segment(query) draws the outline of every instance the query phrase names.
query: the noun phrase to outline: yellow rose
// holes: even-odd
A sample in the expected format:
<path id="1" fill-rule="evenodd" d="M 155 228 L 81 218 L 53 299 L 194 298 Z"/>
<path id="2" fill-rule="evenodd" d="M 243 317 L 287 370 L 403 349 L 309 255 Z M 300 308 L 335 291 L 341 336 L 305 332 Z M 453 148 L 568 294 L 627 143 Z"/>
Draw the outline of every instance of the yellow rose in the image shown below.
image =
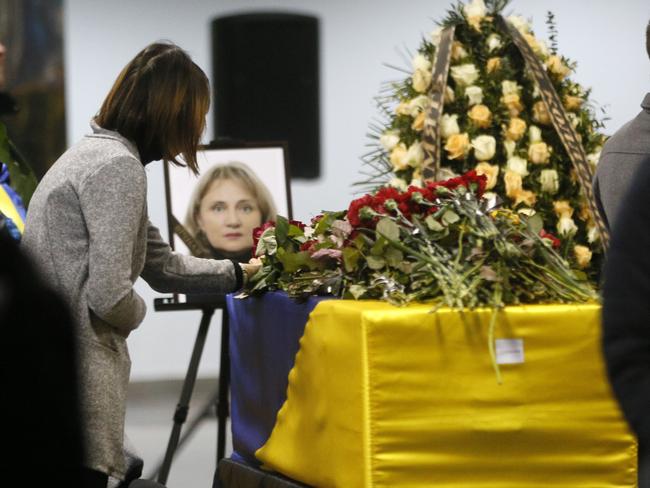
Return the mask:
<path id="1" fill-rule="evenodd" d="M 453 90 L 448 86 L 445 88 L 444 101 L 446 103 L 451 103 L 455 101 L 455 94 Z"/>
<path id="2" fill-rule="evenodd" d="M 539 101 L 534 104 L 533 109 L 533 120 L 543 125 L 550 125 L 551 121 L 550 116 L 543 102 Z"/>
<path id="3" fill-rule="evenodd" d="M 564 200 L 554 201 L 554 212 L 558 218 L 568 218 L 572 217 L 574 210 L 570 205 L 568 201 Z"/>
<path id="4" fill-rule="evenodd" d="M 488 107 L 482 104 L 479 104 L 472 107 L 468 114 L 470 118 L 475 125 L 480 128 L 485 128 L 490 127 L 492 119 L 492 114 Z"/>
<path id="5" fill-rule="evenodd" d="M 503 104 L 507 107 L 511 116 L 514 117 L 518 116 L 521 111 L 523 110 L 523 106 L 520 99 L 519 95 L 515 93 L 510 93 L 503 96 L 501 100 Z"/>
<path id="6" fill-rule="evenodd" d="M 550 150 L 547 144 L 543 142 L 538 142 L 530 145 L 529 147 L 528 154 L 530 161 L 536 164 L 544 164 L 548 163 L 550 156 Z"/>
<path id="7" fill-rule="evenodd" d="M 536 199 L 536 195 L 532 191 L 520 189 L 520 190 L 516 192 L 514 198 L 515 201 L 514 206 L 524 203 L 523 204 L 530 207 L 534 206 Z"/>
<path id="8" fill-rule="evenodd" d="M 504 175 L 504 180 L 506 192 L 507 196 L 514 199 L 518 193 L 518 192 L 522 190 L 522 179 L 521 175 L 512 171 L 507 170 Z"/>
<path id="9" fill-rule="evenodd" d="M 413 87 L 417 92 L 422 93 L 426 92 L 428 88 L 431 83 L 432 76 L 431 72 L 417 69 L 419 70 L 415 70 L 412 76 L 412 83 Z"/>
<path id="10" fill-rule="evenodd" d="M 479 175 L 485 175 L 487 178 L 486 186 L 486 190 L 489 190 L 495 187 L 497 182 L 497 178 L 499 173 L 499 166 L 490 164 L 485 162 L 480 162 L 475 168 L 476 173 Z"/>
<path id="11" fill-rule="evenodd" d="M 565 65 L 561 58 L 556 55 L 551 55 L 546 61 L 546 66 L 549 72 L 557 78 L 561 80 L 567 76 L 571 71 L 569 67 Z"/>
<path id="12" fill-rule="evenodd" d="M 591 220 L 591 212 L 589 207 L 584 200 L 581 204 L 580 211 L 578 215 L 578 216 L 581 220 L 586 222 Z"/>
<path id="13" fill-rule="evenodd" d="M 508 127 L 506 131 L 506 137 L 510 140 L 514 141 L 518 141 L 524 134 L 526 130 L 526 123 L 522 118 L 514 117 L 510 119 Z"/>
<path id="14" fill-rule="evenodd" d="M 448 153 L 449 159 L 460 159 L 464 158 L 470 148 L 470 144 L 469 137 L 467 133 L 460 134 L 451 135 L 448 139 L 446 144 L 444 148 Z"/>
<path id="15" fill-rule="evenodd" d="M 501 67 L 502 62 L 500 57 L 491 57 L 493 58 L 489 58 L 486 64 L 486 69 L 488 74 L 494 73 L 494 72 L 498 71 Z"/>
<path id="16" fill-rule="evenodd" d="M 592 258 L 592 251 L 588 247 L 581 245 L 575 245 L 573 250 L 574 252 L 574 256 L 579 267 L 583 269 L 588 266 Z"/>
<path id="17" fill-rule="evenodd" d="M 424 127 L 424 123 L 426 118 L 426 116 L 425 112 L 420 112 L 416 117 L 413 122 L 411 126 L 412 129 L 418 132 L 422 131 Z"/>
<path id="18" fill-rule="evenodd" d="M 405 170 L 408 166 L 407 153 L 409 152 L 404 143 L 400 143 L 395 146 L 391 152 L 390 157 L 391 164 L 392 164 L 395 171 Z"/>
<path id="19" fill-rule="evenodd" d="M 576 96 L 566 95 L 564 98 L 564 107 L 569 111 L 575 111 L 579 110 L 583 102 L 582 98 Z"/>

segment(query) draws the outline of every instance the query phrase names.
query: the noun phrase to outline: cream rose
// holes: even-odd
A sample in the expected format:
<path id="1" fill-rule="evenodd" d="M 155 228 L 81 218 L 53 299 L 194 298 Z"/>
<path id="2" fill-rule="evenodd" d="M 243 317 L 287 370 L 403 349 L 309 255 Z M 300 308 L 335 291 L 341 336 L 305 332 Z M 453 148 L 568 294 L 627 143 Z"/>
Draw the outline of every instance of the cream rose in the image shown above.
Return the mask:
<path id="1" fill-rule="evenodd" d="M 536 164 L 544 164 L 548 163 L 550 156 L 550 150 L 547 144 L 543 142 L 537 142 L 529 146 L 528 154 L 530 161 Z"/>
<path id="2" fill-rule="evenodd" d="M 583 103 L 583 99 L 579 97 L 570 95 L 566 95 L 564 98 L 564 107 L 569 111 L 575 111 L 579 110 Z"/>
<path id="3" fill-rule="evenodd" d="M 528 133 L 529 139 L 529 143 L 532 144 L 539 142 L 542 142 L 542 133 L 540 128 L 534 125 L 530 125 Z"/>
<path id="4" fill-rule="evenodd" d="M 448 153 L 449 159 L 460 159 L 464 158 L 470 147 L 469 137 L 467 133 L 460 134 L 455 134 L 449 137 L 446 144 L 444 148 Z"/>
<path id="5" fill-rule="evenodd" d="M 454 90 L 452 90 L 448 85 L 445 89 L 444 98 L 445 103 L 453 103 L 455 100 L 455 95 Z"/>
<path id="6" fill-rule="evenodd" d="M 497 57 L 493 57 L 488 59 L 486 66 L 487 73 L 489 74 L 493 73 L 497 71 L 501 68 L 501 58 Z"/>
<path id="7" fill-rule="evenodd" d="M 506 80 L 502 82 L 502 95 L 505 96 L 513 94 L 515 94 L 519 95 L 521 87 L 514 81 L 508 80 Z"/>
<path id="8" fill-rule="evenodd" d="M 413 87 L 417 92 L 422 93 L 426 92 L 429 87 L 431 83 L 432 75 L 430 71 L 415 70 L 412 76 L 412 83 Z"/>
<path id="9" fill-rule="evenodd" d="M 390 151 L 398 144 L 400 139 L 399 136 L 399 132 L 396 130 L 389 130 L 385 132 L 380 136 L 380 142 L 386 151 Z"/>
<path id="10" fill-rule="evenodd" d="M 576 233 L 578 229 L 575 223 L 571 217 L 561 217 L 557 224 L 557 231 L 560 236 L 568 236 L 572 235 Z"/>
<path id="11" fill-rule="evenodd" d="M 397 105 L 395 109 L 395 113 L 398 115 L 411 115 L 411 110 L 409 104 L 409 102 L 403 101 Z"/>
<path id="12" fill-rule="evenodd" d="M 408 166 L 408 161 L 406 158 L 408 151 L 404 143 L 398 143 L 392 150 L 390 156 L 390 161 L 395 171 L 405 170 Z"/>
<path id="13" fill-rule="evenodd" d="M 404 180 L 400 178 L 396 177 L 395 177 L 390 180 L 388 184 L 392 187 L 397 189 L 401 191 L 406 191 L 408 187 L 408 186 Z"/>
<path id="14" fill-rule="evenodd" d="M 452 45 L 451 55 L 451 59 L 455 61 L 459 61 L 467 57 L 468 55 L 467 51 L 465 49 L 462 44 L 458 41 L 454 41 Z"/>
<path id="15" fill-rule="evenodd" d="M 506 136 L 509 140 L 516 141 L 522 138 L 526 130 L 526 123 L 523 119 L 516 117 L 510 118 L 509 124 L 506 130 Z"/>
<path id="16" fill-rule="evenodd" d="M 523 106 L 521 102 L 519 94 L 509 94 L 502 97 L 502 102 L 508 109 L 511 117 L 517 117 L 523 109 Z"/>
<path id="17" fill-rule="evenodd" d="M 513 25 L 520 33 L 524 34 L 530 32 L 530 24 L 524 18 L 520 16 L 516 16 L 512 15 L 512 16 L 507 17 L 507 21 Z"/>
<path id="18" fill-rule="evenodd" d="M 600 239 L 600 234 L 597 227 L 596 226 L 592 224 L 592 225 L 588 226 L 587 233 L 587 238 L 589 243 L 592 244 L 596 242 L 596 241 Z"/>
<path id="19" fill-rule="evenodd" d="M 486 128 L 490 127 L 492 119 L 492 114 L 488 107 L 484 105 L 480 104 L 472 107 L 472 109 L 468 112 L 468 116 L 475 125 L 480 128 Z"/>
<path id="20" fill-rule="evenodd" d="M 450 68 L 451 75 L 455 82 L 463 86 L 468 86 L 473 84 L 477 80 L 479 76 L 479 72 L 474 64 L 469 63 L 452 67 Z"/>
<path id="21" fill-rule="evenodd" d="M 483 92 L 481 88 L 472 84 L 465 89 L 465 95 L 468 99 L 468 102 L 470 106 L 482 103 L 483 99 Z"/>
<path id="22" fill-rule="evenodd" d="M 425 110 L 429 107 L 430 100 L 428 96 L 424 95 L 419 95 L 408 102 L 408 112 L 412 117 L 416 117 L 419 113 Z"/>
<path id="23" fill-rule="evenodd" d="M 573 128 L 575 129 L 581 124 L 581 120 L 575 113 L 569 112 L 567 114 L 567 118 L 568 118 Z M 580 141 L 580 134 L 578 134 L 578 138 Z"/>
<path id="24" fill-rule="evenodd" d="M 486 162 L 480 162 L 475 168 L 476 173 L 479 175 L 485 175 L 487 179 L 486 184 L 486 190 L 490 190 L 496 186 L 498 175 L 500 170 L 498 165 L 491 165 Z"/>
<path id="25" fill-rule="evenodd" d="M 424 112 L 420 112 L 415 118 L 412 124 L 411 123 L 411 128 L 417 132 L 419 132 L 423 130 L 426 117 L 426 113 Z"/>
<path id="26" fill-rule="evenodd" d="M 517 194 L 522 188 L 522 177 L 517 173 L 507 170 L 504 175 L 504 182 L 506 191 L 506 195 L 511 198 L 515 198 Z"/>
<path id="27" fill-rule="evenodd" d="M 460 133 L 459 126 L 457 120 L 459 116 L 455 114 L 451 115 L 447 114 L 443 114 L 441 118 L 441 126 L 440 124 L 441 132 L 440 131 L 442 139 L 447 139 L 452 136 Z"/>
<path id="28" fill-rule="evenodd" d="M 535 121 L 543 125 L 550 125 L 551 121 L 550 116 L 543 102 L 538 100 L 533 106 L 532 116 Z"/>
<path id="29" fill-rule="evenodd" d="M 430 36 L 431 40 L 431 43 L 436 47 L 438 47 L 440 43 L 443 30 L 443 28 L 442 27 L 438 27 L 432 31 Z"/>
<path id="30" fill-rule="evenodd" d="M 516 147 L 516 142 L 508 139 L 506 139 L 503 143 L 506 153 L 507 157 L 510 158 L 514 156 L 514 154 Z"/>
<path id="31" fill-rule="evenodd" d="M 551 194 L 555 194 L 559 189 L 559 176 L 556 170 L 552 169 L 546 169 L 541 171 L 539 180 L 541 187 L 541 191 Z"/>
<path id="32" fill-rule="evenodd" d="M 591 153 L 587 154 L 587 159 L 593 170 L 596 167 L 600 159 L 602 148 L 598 148 L 597 150 Z"/>
<path id="33" fill-rule="evenodd" d="M 570 217 L 573 215 L 574 209 L 571 207 L 569 202 L 565 200 L 559 200 L 554 202 L 554 212 L 558 218 L 566 217 Z"/>
<path id="34" fill-rule="evenodd" d="M 415 142 L 409 147 L 405 157 L 408 165 L 416 168 L 422 165 L 424 158 L 424 152 L 420 142 Z"/>
<path id="35" fill-rule="evenodd" d="M 527 161 L 522 158 L 517 156 L 513 156 L 508 159 L 506 165 L 507 171 L 515 173 L 523 177 L 527 176 L 529 174 L 527 170 Z"/>
<path id="36" fill-rule="evenodd" d="M 485 5 L 483 0 L 471 0 L 473 1 L 463 6 L 463 11 L 466 17 L 469 18 L 475 17 L 478 18 L 483 18 L 487 13 L 487 9 Z"/>
<path id="37" fill-rule="evenodd" d="M 591 261 L 592 257 L 592 251 L 588 247 L 581 245 L 575 245 L 573 249 L 575 258 L 579 268 L 583 269 L 587 267 Z"/>
<path id="38" fill-rule="evenodd" d="M 494 157 L 496 150 L 496 141 L 494 137 L 487 135 L 480 135 L 472 140 L 471 144 L 474 150 L 474 154 L 475 158 L 479 161 L 486 161 L 490 160 Z"/>
<path id="39" fill-rule="evenodd" d="M 536 196 L 534 192 L 527 190 L 522 189 L 515 193 L 514 199 L 515 201 L 514 205 L 524 204 L 525 205 L 531 207 L 536 203 Z"/>
<path id="40" fill-rule="evenodd" d="M 571 71 L 569 67 L 564 63 L 560 57 L 556 55 L 553 55 L 548 57 L 545 64 L 549 72 L 557 78 L 562 79 L 566 77 Z"/>
<path id="41" fill-rule="evenodd" d="M 489 35 L 487 39 L 487 43 L 488 51 L 491 52 L 498 49 L 502 47 L 503 44 L 499 35 L 495 33 L 493 33 Z"/>

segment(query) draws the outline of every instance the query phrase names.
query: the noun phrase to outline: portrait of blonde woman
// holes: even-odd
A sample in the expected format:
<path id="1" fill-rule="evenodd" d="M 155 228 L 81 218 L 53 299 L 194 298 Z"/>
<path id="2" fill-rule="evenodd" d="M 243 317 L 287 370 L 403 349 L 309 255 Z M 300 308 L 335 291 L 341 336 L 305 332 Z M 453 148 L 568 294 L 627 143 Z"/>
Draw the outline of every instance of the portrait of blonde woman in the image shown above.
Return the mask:
<path id="1" fill-rule="evenodd" d="M 268 188 L 248 166 L 240 162 L 231 162 L 214 166 L 201 175 L 195 187 L 186 212 L 185 227 L 198 244 L 203 255 L 219 259 L 231 259 L 241 262 L 248 262 L 252 255 L 253 230 L 265 222 L 276 218 L 276 206 Z"/>

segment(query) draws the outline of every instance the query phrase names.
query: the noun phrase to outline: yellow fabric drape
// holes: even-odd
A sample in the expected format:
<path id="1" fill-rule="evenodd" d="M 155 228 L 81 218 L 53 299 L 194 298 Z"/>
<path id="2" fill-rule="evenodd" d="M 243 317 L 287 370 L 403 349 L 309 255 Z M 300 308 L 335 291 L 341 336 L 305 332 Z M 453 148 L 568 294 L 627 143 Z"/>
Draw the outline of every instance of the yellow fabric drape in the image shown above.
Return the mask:
<path id="1" fill-rule="evenodd" d="M 636 487 L 636 442 L 623 419 L 607 383 L 600 347 L 600 307 L 596 305 L 557 305 L 509 307 L 499 314 L 495 337 L 523 339 L 524 363 L 501 365 L 503 383 L 498 386 L 488 351 L 489 310 L 460 313 L 444 309 L 432 313 L 428 304 L 396 308 L 381 302 L 332 300 L 319 303 L 310 316 L 289 380 L 288 395 L 268 442 L 255 453 L 265 466 L 311 485 L 321 487 L 499 487 Z"/>
<path id="2" fill-rule="evenodd" d="M 18 212 L 13 202 L 5 190 L 1 185 L 0 188 L 0 212 L 1 212 L 12 220 L 22 235 L 24 231 L 24 223 L 22 218 Z"/>

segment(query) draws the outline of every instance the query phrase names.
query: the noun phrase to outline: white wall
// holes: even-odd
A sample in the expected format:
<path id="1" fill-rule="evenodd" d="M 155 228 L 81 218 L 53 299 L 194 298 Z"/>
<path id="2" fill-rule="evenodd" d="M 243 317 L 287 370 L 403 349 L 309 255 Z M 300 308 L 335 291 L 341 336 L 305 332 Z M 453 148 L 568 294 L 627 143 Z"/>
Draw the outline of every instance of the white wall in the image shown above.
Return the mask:
<path id="1" fill-rule="evenodd" d="M 209 26 L 213 16 L 253 10 L 291 10 L 318 16 L 321 20 L 322 176 L 318 181 L 295 181 L 292 186 L 295 217 L 306 219 L 324 209 L 343 209 L 354 194 L 350 184 L 361 179 L 359 158 L 364 152 L 367 123 L 376 115 L 373 99 L 383 81 L 401 78 L 400 74 L 382 65 L 386 63 L 409 67 L 398 52 L 415 51 L 421 38 L 434 28 L 434 21 L 442 18 L 451 1 L 413 0 L 398 2 L 391 0 L 177 0 L 127 0 L 107 2 L 103 0 L 65 0 L 65 29 L 66 99 L 69 143 L 75 142 L 88 131 L 88 121 L 96 111 L 119 71 L 143 46 L 160 39 L 169 39 L 186 49 L 207 73 L 211 73 Z M 537 36 L 546 34 L 545 18 L 548 9 L 556 13 L 560 52 L 580 63 L 573 79 L 593 89 L 593 98 L 606 108 L 610 118 L 606 130 L 611 133 L 638 112 L 643 95 L 650 90 L 650 63 L 644 49 L 645 26 L 650 16 L 647 0 L 629 0 L 617 3 L 606 0 L 515 0 L 506 11 L 533 18 Z M 133 362 L 132 379 L 138 380 L 184 376 L 200 317 L 198 312 L 178 312 L 158 313 L 150 310 L 145 321 L 129 340 Z M 149 172 L 149 206 L 152 222 L 166 230 L 161 167 L 150 167 Z M 202 362 L 201 375 L 215 375 L 218 371 L 219 342 L 216 317 Z M 136 287 L 151 306 L 155 294 L 140 280 Z M 213 118 L 209 115 L 206 141 L 211 138 Z"/>

